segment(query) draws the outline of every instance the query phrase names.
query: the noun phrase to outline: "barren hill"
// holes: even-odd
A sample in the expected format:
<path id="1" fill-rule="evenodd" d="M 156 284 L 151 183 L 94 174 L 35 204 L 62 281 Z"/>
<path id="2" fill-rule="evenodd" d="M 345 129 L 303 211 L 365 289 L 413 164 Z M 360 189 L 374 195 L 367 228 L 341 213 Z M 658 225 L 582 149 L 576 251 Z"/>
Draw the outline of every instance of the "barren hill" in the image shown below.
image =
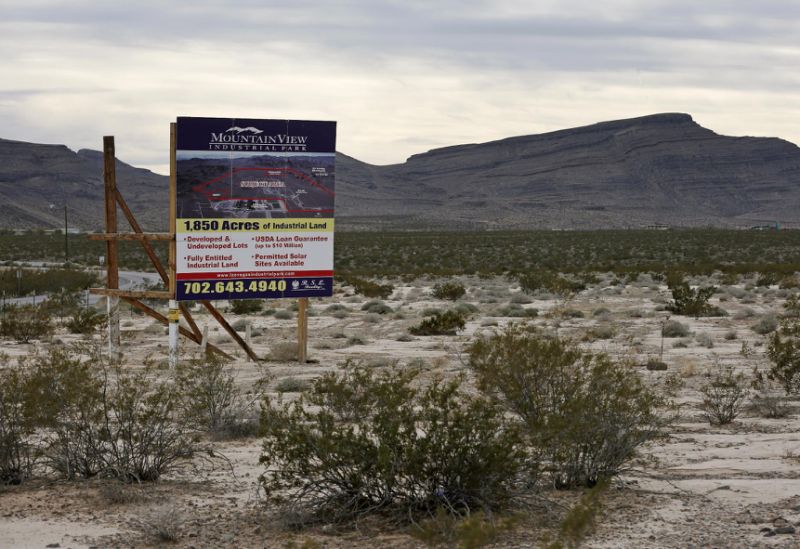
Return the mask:
<path id="1" fill-rule="evenodd" d="M 67 204 L 69 227 L 83 230 L 98 229 L 104 225 L 103 186 L 103 158 L 101 152 L 84 149 L 76 153 L 63 145 L 36 144 L 0 139 L 0 228 L 64 228 L 64 205 Z M 166 229 L 168 221 L 167 213 L 168 177 L 118 161 L 116 165 L 118 187 L 140 222 L 148 230 Z M 129 227 L 120 213 L 119 227 L 125 231 Z"/>
<path id="2" fill-rule="evenodd" d="M 547 228 L 576 229 L 638 227 L 650 225 L 738 227 L 778 222 L 790 226 L 800 226 L 800 147 L 778 138 L 724 137 L 695 123 L 688 114 L 668 113 L 602 123 L 538 135 L 520 136 L 487 143 L 446 147 L 410 157 L 404 164 L 372 166 L 340 153 L 337 159 L 337 215 L 339 228 L 375 229 L 380 228 Z M 63 201 L 69 204 L 71 225 L 94 230 L 102 225 L 102 158 L 99 152 L 82 150 L 76 153 L 61 145 L 40 145 L 0 139 L 0 227 L 63 227 Z M 142 223 L 152 231 L 166 228 L 167 177 L 117 162 L 119 186 Z"/>
<path id="3" fill-rule="evenodd" d="M 337 166 L 337 216 L 368 226 L 382 223 L 398 226 L 517 228 L 574 228 L 637 227 L 655 224 L 675 226 L 744 226 L 777 221 L 790 224 L 800 224 L 800 147 L 779 138 L 723 137 L 695 123 L 688 114 L 660 114 L 535 135 L 515 137 L 487 143 L 447 147 L 412 156 L 403 165 L 371 166 L 342 155 Z"/>

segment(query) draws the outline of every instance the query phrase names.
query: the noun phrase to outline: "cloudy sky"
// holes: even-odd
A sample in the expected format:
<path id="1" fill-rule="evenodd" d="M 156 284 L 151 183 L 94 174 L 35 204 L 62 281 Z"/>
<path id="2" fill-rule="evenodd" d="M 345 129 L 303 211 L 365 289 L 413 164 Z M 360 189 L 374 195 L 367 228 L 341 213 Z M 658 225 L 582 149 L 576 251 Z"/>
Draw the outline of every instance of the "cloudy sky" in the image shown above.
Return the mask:
<path id="1" fill-rule="evenodd" d="M 368 162 L 380 164 L 403 162 L 409 155 L 441 146 L 490 140 L 660 112 L 688 112 L 701 124 L 723 134 L 778 136 L 800 144 L 800 0 L 506 0 L 484 1 L 424 0 L 381 1 L 261 0 L 107 1 L 0 0 L 0 138 L 65 144 L 72 148 L 101 148 L 102 135 L 115 134 L 120 159 L 165 173 L 168 153 L 168 123 L 178 115 L 336 120 L 339 124 L 338 150 Z"/>

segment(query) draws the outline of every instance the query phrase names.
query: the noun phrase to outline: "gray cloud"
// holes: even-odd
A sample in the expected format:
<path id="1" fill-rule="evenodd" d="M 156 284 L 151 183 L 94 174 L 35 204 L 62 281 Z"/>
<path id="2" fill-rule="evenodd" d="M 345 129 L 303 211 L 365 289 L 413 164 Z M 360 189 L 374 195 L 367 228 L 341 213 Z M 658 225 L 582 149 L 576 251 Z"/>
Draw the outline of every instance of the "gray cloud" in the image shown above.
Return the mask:
<path id="1" fill-rule="evenodd" d="M 309 0 L 282 3 L 244 0 L 225 2 L 200 0 L 189 3 L 30 0 L 6 2 L 0 20 L 0 115 L 4 121 L 3 137 L 63 141 L 74 147 L 96 147 L 102 133 L 116 133 L 130 142 L 127 160 L 163 169 L 157 151 L 165 145 L 164 125 L 179 114 L 340 119 L 340 150 L 372 162 L 397 162 L 425 147 L 484 140 L 660 111 L 686 111 L 721 133 L 777 135 L 800 142 L 795 116 L 800 110 L 796 69 L 800 62 L 800 4 L 794 1 L 678 0 L 537 1 L 342 2 L 335 5 Z"/>

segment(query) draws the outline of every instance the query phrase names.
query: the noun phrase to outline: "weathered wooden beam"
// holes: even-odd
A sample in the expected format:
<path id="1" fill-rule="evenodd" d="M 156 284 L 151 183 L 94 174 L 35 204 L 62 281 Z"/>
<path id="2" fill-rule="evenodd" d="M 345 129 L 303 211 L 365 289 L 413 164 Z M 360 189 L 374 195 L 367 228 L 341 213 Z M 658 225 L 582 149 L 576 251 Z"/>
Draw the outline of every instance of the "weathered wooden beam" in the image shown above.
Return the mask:
<path id="1" fill-rule="evenodd" d="M 121 297 L 123 300 L 147 314 L 161 323 L 167 326 L 168 322 L 167 317 L 159 313 L 138 300 L 133 298 Z M 180 326 L 179 331 L 185 337 L 198 344 L 202 344 L 203 342 L 202 336 L 198 338 L 191 332 Z M 206 350 L 216 353 L 229 359 L 233 358 L 232 356 L 226 353 L 214 345 L 206 341 Z"/>
<path id="2" fill-rule="evenodd" d="M 104 189 L 105 211 L 105 233 L 114 234 L 118 232 L 117 219 L 117 207 L 115 197 L 116 193 L 115 144 L 113 136 L 104 136 L 103 140 L 104 154 Z M 111 361 L 117 361 L 121 358 L 120 343 L 119 298 L 112 294 L 105 294 L 107 298 L 108 326 L 109 337 L 108 342 Z M 107 289 L 112 290 L 119 288 L 119 276 L 118 245 L 116 239 L 106 240 Z"/>
<path id="3" fill-rule="evenodd" d="M 215 308 L 211 302 L 207 301 L 200 301 L 206 308 L 209 312 L 247 354 L 253 361 L 257 362 L 260 360 L 251 348 L 231 326 L 219 311 Z"/>
<path id="4" fill-rule="evenodd" d="M 169 293 L 166 291 L 144 290 L 139 291 L 107 288 L 89 288 L 90 293 L 97 295 L 114 296 L 123 298 L 146 299 L 169 299 Z"/>
<path id="5" fill-rule="evenodd" d="M 158 257 L 150 244 L 149 240 L 141 240 L 142 245 L 151 262 L 158 272 L 166 286 L 169 281 L 167 273 Z M 135 233 L 143 233 L 141 228 L 118 189 L 115 197 L 117 202 L 127 219 L 131 227 Z M 168 239 L 172 237 L 171 233 L 160 233 L 166 234 Z"/>

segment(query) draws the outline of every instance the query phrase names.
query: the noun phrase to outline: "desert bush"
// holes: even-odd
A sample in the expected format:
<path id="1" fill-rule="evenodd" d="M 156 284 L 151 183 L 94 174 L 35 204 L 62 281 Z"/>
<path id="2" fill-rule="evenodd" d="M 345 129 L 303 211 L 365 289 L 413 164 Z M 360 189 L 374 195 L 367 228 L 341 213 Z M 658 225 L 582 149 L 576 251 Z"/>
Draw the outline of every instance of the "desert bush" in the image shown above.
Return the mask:
<path id="1" fill-rule="evenodd" d="M 779 324 L 777 318 L 773 315 L 766 315 L 757 322 L 751 326 L 751 330 L 760 335 L 765 335 L 769 334 L 773 332 L 778 328 Z"/>
<path id="2" fill-rule="evenodd" d="M 466 290 L 462 283 L 455 281 L 448 281 L 434 284 L 431 295 L 437 299 L 441 299 L 453 301 L 458 300 L 466 294 Z"/>
<path id="3" fill-rule="evenodd" d="M 361 310 L 368 313 L 381 314 L 385 314 L 393 312 L 393 309 L 382 301 L 378 300 L 371 300 L 362 305 Z"/>
<path id="4" fill-rule="evenodd" d="M 721 373 L 717 373 L 711 381 L 701 387 L 700 391 L 703 396 L 700 408 L 711 425 L 723 425 L 731 423 L 739 414 L 748 397 L 749 392 L 746 386 L 746 381 L 744 375 L 740 373 L 736 374 L 729 368 Z"/>
<path id="5" fill-rule="evenodd" d="M 663 337 L 669 338 L 686 337 L 690 335 L 689 327 L 687 325 L 674 320 L 669 320 L 663 323 L 661 333 Z"/>
<path id="6" fill-rule="evenodd" d="M 585 314 L 581 311 L 577 309 L 571 308 L 565 308 L 558 311 L 561 317 L 565 319 L 572 318 L 584 318 Z"/>
<path id="7" fill-rule="evenodd" d="M 696 289 L 691 288 L 689 284 L 679 276 L 673 276 L 671 275 L 667 277 L 668 287 L 671 291 L 672 297 L 672 301 L 667 305 L 666 309 L 678 315 L 693 316 L 696 318 L 703 316 L 717 316 L 715 309 L 708 302 L 716 290 L 715 287 L 696 288 Z"/>
<path id="8" fill-rule="evenodd" d="M 506 418 L 501 410 L 486 400 L 470 396 L 461 390 L 459 381 L 434 381 L 424 388 L 416 384 L 418 371 L 389 369 L 378 372 L 355 365 L 339 375 L 328 374 L 316 380 L 311 388 L 296 401 L 279 406 L 266 399 L 263 406 L 262 423 L 266 436 L 260 462 L 267 468 L 260 481 L 268 500 L 308 520 L 345 521 L 372 512 L 390 512 L 403 521 L 441 508 L 456 513 L 472 509 L 494 510 L 505 506 L 513 499 L 525 458 L 518 427 Z"/>
<path id="9" fill-rule="evenodd" d="M 783 388 L 778 386 L 776 382 L 770 379 L 754 366 L 751 387 L 753 392 L 750 398 L 750 407 L 751 411 L 761 417 L 772 419 L 781 418 L 788 416 L 790 411 L 790 407 Z"/>
<path id="10" fill-rule="evenodd" d="M 735 340 L 739 337 L 738 336 L 737 332 L 734 330 L 728 330 L 723 336 L 725 340 L 730 341 Z"/>
<path id="11" fill-rule="evenodd" d="M 282 342 L 277 342 L 272 345 L 268 357 L 270 360 L 277 361 L 293 361 L 298 359 L 298 343 L 295 341 L 286 341 Z"/>
<path id="12" fill-rule="evenodd" d="M 106 463 L 105 472 L 128 482 L 157 481 L 163 474 L 180 466 L 181 462 L 192 457 L 197 449 L 197 439 L 193 421 L 183 413 L 182 400 L 171 381 L 153 379 L 149 367 L 132 372 L 115 365 L 113 378 L 106 373 L 104 380 L 104 416 L 101 427 L 101 434 L 107 445 L 107 451 L 104 456 Z"/>
<path id="13" fill-rule="evenodd" d="M 305 391 L 310 387 L 310 383 L 306 380 L 294 377 L 288 377 L 280 380 L 275 386 L 275 391 L 282 393 L 297 393 Z"/>
<path id="14" fill-rule="evenodd" d="M 193 453 L 196 442 L 193 429 L 182 412 L 180 397 L 171 381 L 154 381 L 150 364 L 136 373 L 107 365 L 97 349 L 87 345 L 53 346 L 44 351 L 34 352 L 20 361 L 20 369 L 27 372 L 22 394 L 22 406 L 32 428 L 41 429 L 37 442 L 47 465 L 65 478 L 88 477 L 102 474 L 119 478 L 125 481 L 154 481 Z"/>
<path id="15" fill-rule="evenodd" d="M 46 350 L 36 351 L 21 359 L 20 364 L 29 374 L 26 392 L 27 406 L 36 426 L 45 430 L 41 441 L 43 455 L 48 466 L 67 479 L 94 477 L 106 468 L 105 452 L 107 448 L 102 429 L 104 379 L 102 373 L 102 360 L 96 348 L 89 345 L 71 346 L 50 346 Z"/>
<path id="16" fill-rule="evenodd" d="M 183 413 L 199 428 L 210 432 L 222 438 L 228 438 L 237 432 L 250 429 L 245 425 L 240 429 L 238 423 L 249 423 L 256 411 L 256 404 L 261 400 L 270 376 L 261 376 L 251 389 L 243 393 L 237 386 L 235 376 L 222 357 L 215 354 L 208 354 L 202 357 L 180 362 L 175 375 L 176 388 L 183 401 Z"/>
<path id="17" fill-rule="evenodd" d="M 356 277 L 345 277 L 343 282 L 351 285 L 356 293 L 371 298 L 387 299 L 391 295 L 394 290 L 394 286 L 390 284 L 383 285 L 368 280 Z"/>
<path id="18" fill-rule="evenodd" d="M 646 369 L 649 371 L 665 371 L 669 368 L 667 364 L 661 360 L 653 358 L 649 358 L 645 364 Z"/>
<path id="19" fill-rule="evenodd" d="M 50 315 L 42 306 L 24 305 L 21 306 L 7 306 L 0 322 L 0 335 L 11 338 L 22 343 L 27 343 L 34 339 L 39 339 L 53 333 L 53 326 Z"/>
<path id="20" fill-rule="evenodd" d="M 768 374 L 768 378 L 779 383 L 787 393 L 792 394 L 800 393 L 800 322 L 795 316 L 786 316 L 781 319 L 780 328 L 769 335 L 766 354 L 772 364 Z"/>
<path id="21" fill-rule="evenodd" d="M 454 304 L 453 309 L 463 315 L 466 316 L 470 314 L 479 312 L 479 308 L 471 303 L 463 302 L 458 302 Z"/>
<path id="22" fill-rule="evenodd" d="M 72 315 L 66 324 L 67 329 L 72 333 L 77 334 L 89 334 L 94 333 L 96 329 L 104 323 L 106 319 L 106 315 L 101 313 L 95 309 L 91 308 L 78 308 Z"/>
<path id="23" fill-rule="evenodd" d="M 714 344 L 713 339 L 710 334 L 706 333 L 707 332 L 703 332 L 696 335 L 695 339 L 700 346 L 707 348 L 713 348 Z"/>
<path id="24" fill-rule="evenodd" d="M 453 514 L 440 507 L 428 518 L 420 520 L 413 525 L 410 531 L 411 535 L 430 547 L 441 547 L 478 548 L 486 546 L 495 541 L 504 532 L 513 528 L 516 521 L 514 516 L 499 517 L 479 511 L 466 514 Z"/>
<path id="25" fill-rule="evenodd" d="M 255 314 L 261 311 L 263 304 L 262 300 L 252 299 L 246 299 L 242 300 L 230 300 L 231 310 L 234 314 L 240 315 L 247 314 Z"/>
<path id="26" fill-rule="evenodd" d="M 453 310 L 449 310 L 442 313 L 437 313 L 430 317 L 425 319 L 415 326 L 409 328 L 410 333 L 414 335 L 452 335 L 464 329 L 466 321 L 465 316 Z"/>
<path id="27" fill-rule="evenodd" d="M 539 290 L 546 290 L 565 298 L 569 297 L 585 289 L 586 285 L 584 282 L 571 280 L 550 271 L 543 271 L 531 271 L 519 274 L 516 277 L 522 291 L 529 293 L 533 293 Z"/>
<path id="28" fill-rule="evenodd" d="M 273 315 L 275 319 L 283 320 L 287 320 L 293 318 L 293 314 L 290 310 L 284 309 L 280 309 L 275 311 Z"/>
<path id="29" fill-rule="evenodd" d="M 627 365 L 612 361 L 608 356 L 584 351 L 571 341 L 546 336 L 525 327 L 512 325 L 492 335 L 478 338 L 469 348 L 469 364 L 476 374 L 479 387 L 496 398 L 522 419 L 531 443 L 548 462 L 553 481 L 558 487 L 589 486 L 621 472 L 643 444 L 663 435 L 667 419 L 659 413 L 668 403 L 664 398 L 647 388 Z"/>
<path id="30" fill-rule="evenodd" d="M 527 308 L 515 303 L 512 303 L 497 310 L 497 314 L 500 316 L 516 318 L 532 318 L 538 316 L 538 309 L 534 308 Z"/>
<path id="31" fill-rule="evenodd" d="M 616 335 L 616 331 L 613 325 L 606 324 L 602 324 L 591 327 L 586 333 L 587 339 L 592 340 L 600 339 L 603 340 L 608 339 L 612 339 Z"/>
<path id="32" fill-rule="evenodd" d="M 8 357 L 0 355 L 0 361 L 5 363 L 0 370 L 0 485 L 11 484 L 19 484 L 31 476 L 37 452 L 34 445 L 35 423 L 31 417 L 26 397 L 28 382 L 26 370 L 8 362 Z"/>

